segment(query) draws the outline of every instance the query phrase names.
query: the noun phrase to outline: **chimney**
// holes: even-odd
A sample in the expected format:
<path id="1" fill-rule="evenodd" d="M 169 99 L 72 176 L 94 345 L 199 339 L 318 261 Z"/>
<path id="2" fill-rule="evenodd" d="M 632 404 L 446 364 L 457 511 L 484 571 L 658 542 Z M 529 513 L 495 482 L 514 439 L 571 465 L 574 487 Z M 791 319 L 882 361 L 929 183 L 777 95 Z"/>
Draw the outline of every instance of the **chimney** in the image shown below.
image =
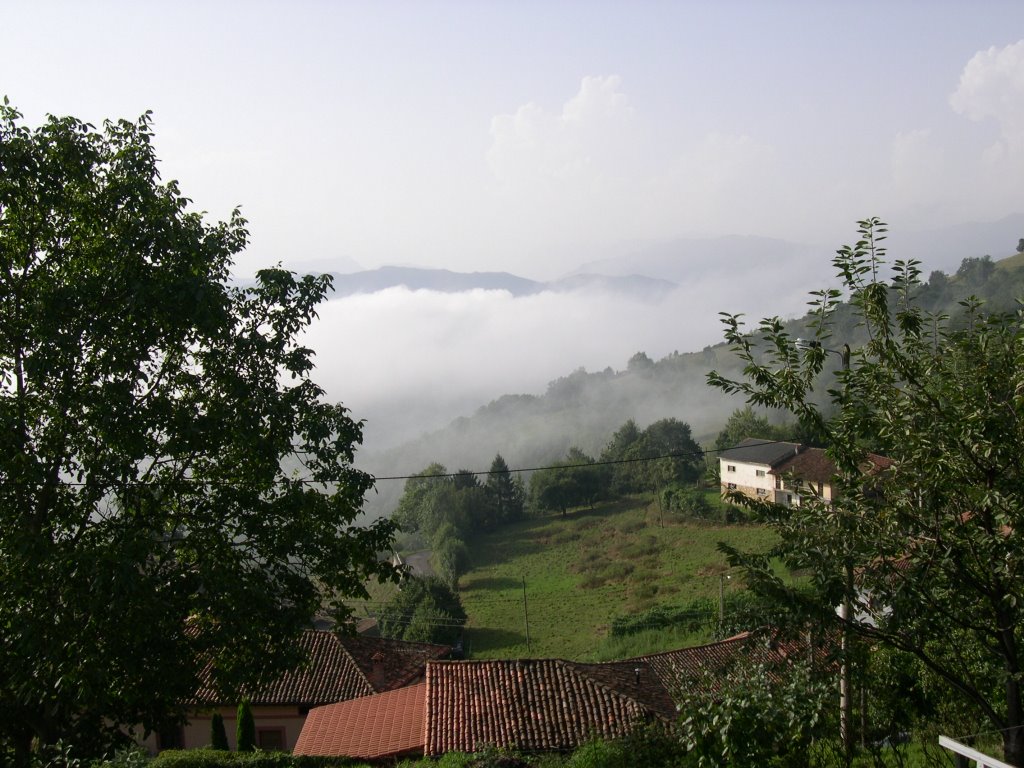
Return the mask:
<path id="1" fill-rule="evenodd" d="M 369 680 L 371 686 L 375 691 L 379 692 L 383 689 L 385 674 L 385 657 L 382 652 L 378 651 L 371 656 L 371 661 L 372 665 Z"/>

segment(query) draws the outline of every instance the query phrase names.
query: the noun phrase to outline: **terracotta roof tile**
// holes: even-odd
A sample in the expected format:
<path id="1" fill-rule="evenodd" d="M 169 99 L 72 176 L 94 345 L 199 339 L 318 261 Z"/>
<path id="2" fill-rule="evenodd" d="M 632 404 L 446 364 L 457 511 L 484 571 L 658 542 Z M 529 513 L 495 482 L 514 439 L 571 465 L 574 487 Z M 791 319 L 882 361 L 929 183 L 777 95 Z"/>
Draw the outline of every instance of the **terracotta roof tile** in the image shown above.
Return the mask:
<path id="1" fill-rule="evenodd" d="M 763 646 L 754 642 L 751 633 L 743 633 L 733 637 L 705 645 L 675 650 L 639 657 L 632 661 L 648 663 L 665 688 L 672 694 L 703 687 L 710 674 L 725 670 L 728 666 L 740 658 L 763 653 Z"/>
<path id="2" fill-rule="evenodd" d="M 837 469 L 832 461 L 828 457 L 826 451 L 820 448 L 806 448 L 786 461 L 770 470 L 770 474 L 777 475 L 791 474 L 803 481 L 829 483 L 837 473 Z M 890 468 L 894 462 L 889 458 L 876 454 L 868 453 L 861 467 L 863 474 L 872 475 Z"/>
<path id="3" fill-rule="evenodd" d="M 307 717 L 293 751 L 296 755 L 343 756 L 367 760 L 422 753 L 424 745 L 425 682 L 395 690 L 311 709 Z"/>
<path id="4" fill-rule="evenodd" d="M 338 702 L 404 686 L 421 676 L 428 660 L 448 657 L 451 648 L 444 646 L 360 636 L 342 636 L 326 630 L 306 630 L 298 640 L 307 658 L 307 663 L 292 671 L 284 673 L 274 681 L 248 694 L 252 704 L 275 705 L 292 704 L 307 706 Z M 212 684 L 207 670 L 201 676 L 203 682 L 191 703 L 199 706 L 233 705 L 234 701 L 224 701 Z"/>
<path id="5" fill-rule="evenodd" d="M 427 712 L 425 754 L 436 755 L 451 751 L 473 752 L 484 745 L 513 746 L 528 751 L 573 749 L 593 737 L 611 738 L 624 736 L 637 724 L 652 718 L 669 719 L 675 714 L 670 698 L 650 667 L 642 662 L 602 664 L 583 664 L 554 659 L 543 660 L 431 662 L 427 666 Z M 636 669 L 641 668 L 641 682 L 636 683 Z"/>

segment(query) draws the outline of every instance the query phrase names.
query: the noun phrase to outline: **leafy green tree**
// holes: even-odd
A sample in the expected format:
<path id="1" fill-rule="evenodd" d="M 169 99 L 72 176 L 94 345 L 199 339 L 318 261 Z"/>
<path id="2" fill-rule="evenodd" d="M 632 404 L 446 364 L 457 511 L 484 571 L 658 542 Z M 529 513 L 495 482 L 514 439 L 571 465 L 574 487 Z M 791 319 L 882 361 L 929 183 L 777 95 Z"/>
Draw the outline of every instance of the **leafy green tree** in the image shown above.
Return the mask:
<path id="1" fill-rule="evenodd" d="M 250 752 L 254 751 L 256 744 L 256 734 L 255 723 L 250 701 L 244 698 L 238 706 L 237 714 L 236 735 L 237 752 Z"/>
<path id="2" fill-rule="evenodd" d="M 536 471 L 531 477 L 530 484 L 531 507 L 536 511 L 557 510 L 565 517 L 569 508 L 586 505 L 593 506 L 594 502 L 603 495 L 605 486 L 605 475 L 598 466 L 594 466 L 594 459 L 576 447 L 572 447 L 564 460 L 555 463 L 547 468 Z"/>
<path id="3" fill-rule="evenodd" d="M 970 289 L 977 289 L 983 287 L 995 272 L 996 265 L 988 254 L 982 257 L 971 257 L 963 259 L 956 275 L 964 281 Z"/>
<path id="4" fill-rule="evenodd" d="M 1018 242 L 1016 250 L 1017 253 L 1024 253 L 1024 238 L 1020 238 Z"/>
<path id="5" fill-rule="evenodd" d="M 411 641 L 453 644 L 460 636 L 467 617 L 458 596 L 449 585 L 436 578 L 423 579 L 410 577 L 403 580 L 400 592 L 386 604 L 379 617 L 379 625 L 383 636 Z"/>
<path id="6" fill-rule="evenodd" d="M 1002 734 L 1005 760 L 1024 765 L 1024 541 L 1024 369 L 1021 365 L 1024 331 L 1019 316 L 986 315 L 978 300 L 965 301 L 965 326 L 954 330 L 922 311 L 913 300 L 921 275 L 915 261 L 895 261 L 889 281 L 884 278 L 884 226 L 876 218 L 860 222 L 860 240 L 839 250 L 834 262 L 852 307 L 869 340 L 853 352 L 849 367 L 824 397 L 814 390 L 825 366 L 827 346 L 798 350 L 776 317 L 764 320 L 749 334 L 734 316 L 726 319 L 726 337 L 744 364 L 744 378 L 736 381 L 711 373 L 710 383 L 760 406 L 783 408 L 828 437 L 828 452 L 837 468 L 834 504 L 813 498 L 793 508 L 761 504 L 756 510 L 780 535 L 773 553 L 790 566 L 804 569 L 821 605 L 842 605 L 841 629 L 909 654 Z M 748 584 L 759 591 L 790 596 L 792 592 L 773 575 L 767 558 L 727 550 L 732 563 L 746 567 Z M 843 293 L 831 288 L 813 293 L 812 329 L 821 345 L 833 344 L 831 322 Z M 867 450 L 889 457 L 887 462 L 871 458 Z"/>
<path id="7" fill-rule="evenodd" d="M 625 459 L 630 449 L 640 438 L 642 433 L 635 421 L 631 418 L 626 421 L 613 435 L 602 451 L 599 459 L 603 462 L 619 462 Z M 632 467 L 628 464 L 615 464 L 607 465 L 603 470 L 609 478 L 608 482 L 610 489 L 613 493 L 627 493 L 631 487 L 632 481 L 631 473 Z"/>
<path id="8" fill-rule="evenodd" d="M 775 439 L 775 430 L 765 417 L 756 414 L 748 404 L 744 408 L 735 410 L 730 416 L 725 425 L 718 435 L 715 442 L 715 449 L 720 451 L 736 445 L 747 438 Z"/>
<path id="9" fill-rule="evenodd" d="M 808 664 L 799 661 L 791 664 L 742 662 L 724 671 L 709 672 L 705 679 L 683 691 L 681 737 L 689 749 L 690 759 L 696 766 L 734 766 L 738 768 L 760 768 L 764 766 L 807 766 L 811 764 L 811 743 L 824 734 L 833 693 L 832 681 L 823 678 Z"/>
<path id="10" fill-rule="evenodd" d="M 213 750 L 228 751 L 229 747 L 223 717 L 219 712 L 215 712 L 211 717 L 211 746 Z"/>
<path id="11" fill-rule="evenodd" d="M 445 465 L 434 462 L 406 481 L 403 494 L 396 509 L 391 516 L 392 521 L 402 530 L 408 532 L 420 531 L 424 521 L 425 512 L 429 498 L 436 489 L 451 484 Z"/>
<path id="12" fill-rule="evenodd" d="M 625 453 L 625 458 L 633 460 L 628 466 L 631 482 L 628 486 L 633 492 L 643 490 L 658 493 L 662 488 L 674 482 L 692 482 L 699 476 L 704 464 L 702 451 L 692 437 L 690 426 L 674 418 L 660 419 L 648 426 Z"/>
<path id="13" fill-rule="evenodd" d="M 524 501 L 521 484 L 517 483 L 503 457 L 498 453 L 492 462 L 486 483 L 486 487 L 493 501 L 496 521 L 500 523 L 511 522 L 522 517 Z"/>
<path id="14" fill-rule="evenodd" d="M 352 525 L 373 479 L 351 466 L 362 428 L 341 406 L 325 403 L 311 375 L 313 353 L 298 341 L 330 285 L 329 277 L 297 277 L 281 269 L 263 270 L 249 288 L 228 285 L 232 259 L 247 243 L 246 223 L 236 212 L 225 223 L 205 224 L 173 182 L 160 183 L 149 117 L 107 124 L 99 131 L 74 119 L 51 117 L 32 130 L 5 101 L 0 110 L 0 497 L 0 748 L 12 748 L 17 763 L 27 763 L 31 744 L 73 743 L 81 756 L 101 753 L 123 736 L 121 726 L 152 730 L 179 722 L 204 664 L 226 697 L 298 661 L 295 638 L 327 598 L 360 595 L 367 577 L 392 573 L 374 554 L 387 547 L 393 530 L 387 521 L 365 528 Z"/>

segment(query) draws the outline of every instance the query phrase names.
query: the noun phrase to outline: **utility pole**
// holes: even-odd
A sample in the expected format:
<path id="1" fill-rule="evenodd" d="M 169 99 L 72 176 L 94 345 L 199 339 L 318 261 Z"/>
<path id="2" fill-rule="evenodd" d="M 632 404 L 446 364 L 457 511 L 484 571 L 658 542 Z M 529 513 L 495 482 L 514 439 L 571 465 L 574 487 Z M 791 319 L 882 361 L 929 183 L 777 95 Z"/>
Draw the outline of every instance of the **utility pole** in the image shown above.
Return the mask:
<path id="1" fill-rule="evenodd" d="M 525 577 L 522 577 L 523 602 L 524 610 L 524 617 L 526 636 L 528 648 L 528 653 L 532 653 L 532 649 L 530 635 L 528 616 L 528 610 Z"/>

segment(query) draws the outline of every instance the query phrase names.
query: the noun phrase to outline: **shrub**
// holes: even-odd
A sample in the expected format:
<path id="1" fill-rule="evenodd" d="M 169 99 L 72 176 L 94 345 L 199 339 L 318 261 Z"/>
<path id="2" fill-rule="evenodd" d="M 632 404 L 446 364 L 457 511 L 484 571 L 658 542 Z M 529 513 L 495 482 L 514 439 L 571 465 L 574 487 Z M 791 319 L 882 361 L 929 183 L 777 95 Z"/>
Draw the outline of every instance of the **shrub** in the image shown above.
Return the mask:
<path id="1" fill-rule="evenodd" d="M 223 718 L 219 712 L 215 712 L 211 718 L 211 745 L 214 750 L 228 751 L 229 749 Z"/>
<path id="2" fill-rule="evenodd" d="M 248 699 L 244 699 L 239 705 L 237 718 L 236 741 L 238 752 L 252 752 L 255 748 L 255 742 L 256 738 L 254 718 L 252 712 L 250 703 Z"/>
<path id="3" fill-rule="evenodd" d="M 148 764 L 150 768 L 365 768 L 365 763 L 344 758 L 298 756 L 283 752 L 256 752 L 234 753 L 211 749 L 190 749 L 188 750 L 167 750 L 160 753 Z"/>

